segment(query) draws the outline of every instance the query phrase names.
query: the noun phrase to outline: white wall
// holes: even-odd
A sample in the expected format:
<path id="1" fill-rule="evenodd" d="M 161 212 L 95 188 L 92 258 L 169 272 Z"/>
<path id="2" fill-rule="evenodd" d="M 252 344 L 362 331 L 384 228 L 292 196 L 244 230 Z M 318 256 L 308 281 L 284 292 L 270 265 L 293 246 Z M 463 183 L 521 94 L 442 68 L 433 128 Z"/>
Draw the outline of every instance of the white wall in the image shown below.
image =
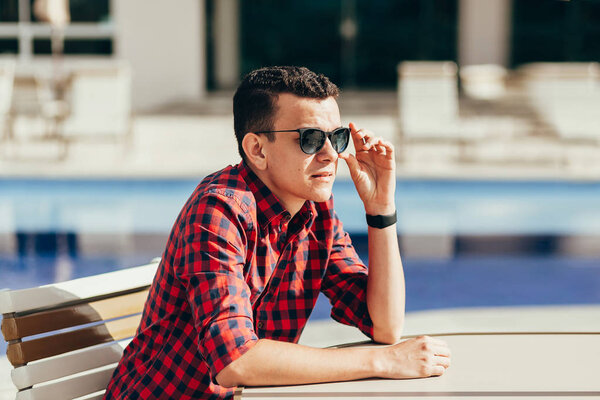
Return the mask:
<path id="1" fill-rule="evenodd" d="M 508 67 L 510 46 L 511 14 L 511 0 L 459 0 L 459 37 L 458 41 L 459 53 L 459 65 L 495 64 Z"/>
<path id="2" fill-rule="evenodd" d="M 200 100 L 205 92 L 205 9 L 203 0 L 178 0 L 174 2 L 166 0 L 112 0 L 111 5 L 115 22 L 115 57 L 127 60 L 131 64 L 133 76 L 133 108 L 138 111 L 150 109 L 171 102 Z"/>

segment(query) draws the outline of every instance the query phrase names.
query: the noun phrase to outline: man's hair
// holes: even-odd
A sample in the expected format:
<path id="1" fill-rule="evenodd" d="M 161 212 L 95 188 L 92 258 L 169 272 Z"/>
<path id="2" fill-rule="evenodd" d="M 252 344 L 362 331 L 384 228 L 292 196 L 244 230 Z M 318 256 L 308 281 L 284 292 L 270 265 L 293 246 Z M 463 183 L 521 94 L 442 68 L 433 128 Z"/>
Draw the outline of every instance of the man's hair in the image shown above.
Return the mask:
<path id="1" fill-rule="evenodd" d="M 246 133 L 273 130 L 274 118 L 277 112 L 277 100 L 280 93 L 287 93 L 306 98 L 323 99 L 330 97 L 337 97 L 339 93 L 338 87 L 322 74 L 315 73 L 304 67 L 288 66 L 273 66 L 255 70 L 246 75 L 238 87 L 233 99 L 234 129 L 238 145 L 238 150 L 242 158 L 246 161 L 246 156 L 242 147 L 242 141 Z M 273 133 L 266 133 L 268 140 L 272 141 L 276 138 Z"/>

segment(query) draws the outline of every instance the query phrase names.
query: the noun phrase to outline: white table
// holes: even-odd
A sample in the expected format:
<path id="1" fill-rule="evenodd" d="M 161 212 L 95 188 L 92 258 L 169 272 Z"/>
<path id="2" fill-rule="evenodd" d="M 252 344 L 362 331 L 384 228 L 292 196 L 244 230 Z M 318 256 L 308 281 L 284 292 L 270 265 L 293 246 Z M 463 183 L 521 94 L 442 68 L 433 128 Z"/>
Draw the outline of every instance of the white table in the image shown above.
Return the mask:
<path id="1" fill-rule="evenodd" d="M 236 397 L 246 399 L 325 399 L 356 398 L 399 399 L 415 398 L 448 399 L 554 399 L 600 399 L 600 332 L 590 333 L 487 333 L 444 335 L 438 336 L 447 342 L 452 352 L 452 365 L 443 376 L 421 379 L 399 380 L 388 380 L 378 379 L 320 384 L 277 387 L 257 387 L 240 389 Z"/>

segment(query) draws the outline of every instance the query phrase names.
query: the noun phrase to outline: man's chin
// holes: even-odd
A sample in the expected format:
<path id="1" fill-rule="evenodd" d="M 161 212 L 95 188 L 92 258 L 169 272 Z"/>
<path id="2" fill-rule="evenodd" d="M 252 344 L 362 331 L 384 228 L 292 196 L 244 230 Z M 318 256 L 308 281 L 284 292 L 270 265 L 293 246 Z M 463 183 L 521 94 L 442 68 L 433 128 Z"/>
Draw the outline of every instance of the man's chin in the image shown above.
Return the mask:
<path id="1" fill-rule="evenodd" d="M 322 190 L 316 191 L 310 200 L 314 201 L 315 202 L 324 202 L 329 200 L 332 194 L 332 191 L 330 187 L 329 190 Z"/>

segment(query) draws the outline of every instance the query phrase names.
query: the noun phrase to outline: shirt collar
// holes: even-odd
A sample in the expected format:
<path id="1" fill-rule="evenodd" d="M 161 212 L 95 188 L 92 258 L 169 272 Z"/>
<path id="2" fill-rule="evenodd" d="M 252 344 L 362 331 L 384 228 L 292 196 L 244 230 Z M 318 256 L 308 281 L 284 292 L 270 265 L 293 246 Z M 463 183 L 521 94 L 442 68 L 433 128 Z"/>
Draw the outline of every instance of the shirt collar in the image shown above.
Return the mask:
<path id="1" fill-rule="evenodd" d="M 317 213 L 315 205 L 313 201 L 308 201 L 308 199 L 300 210 L 298 214 L 299 219 L 298 222 L 302 225 L 309 229 L 314 221 L 316 217 Z"/>
<path id="2" fill-rule="evenodd" d="M 290 215 L 285 209 L 280 201 L 262 181 L 258 177 L 244 161 L 241 161 L 238 165 L 238 169 L 241 177 L 243 178 L 253 194 L 256 202 L 257 210 L 257 219 L 260 226 L 263 227 L 273 223 L 279 223 L 279 220 L 284 217 L 284 214 Z"/>
<path id="3" fill-rule="evenodd" d="M 281 202 L 250 168 L 243 160 L 237 167 L 241 176 L 245 181 L 252 192 L 255 198 L 257 209 L 257 220 L 261 228 L 266 229 L 269 225 L 276 226 L 291 219 L 290 213 L 286 210 Z M 310 226 L 316 215 L 316 210 L 313 202 L 307 200 L 298 213 L 297 217 L 300 224 Z"/>

